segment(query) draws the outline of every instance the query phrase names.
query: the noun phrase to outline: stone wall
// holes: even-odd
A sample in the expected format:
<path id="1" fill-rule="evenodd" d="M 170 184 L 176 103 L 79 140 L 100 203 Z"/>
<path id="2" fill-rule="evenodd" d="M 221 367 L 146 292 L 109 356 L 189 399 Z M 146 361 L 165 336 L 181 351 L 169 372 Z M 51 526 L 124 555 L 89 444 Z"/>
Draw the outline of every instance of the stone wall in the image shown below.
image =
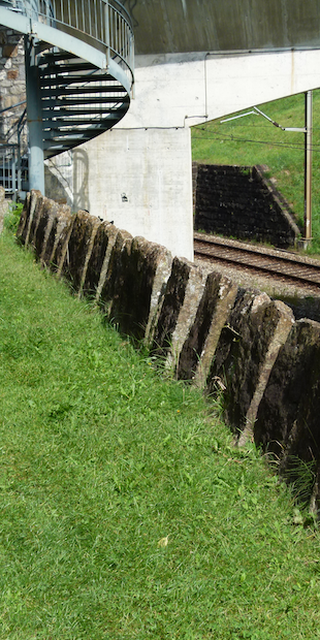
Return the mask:
<path id="1" fill-rule="evenodd" d="M 199 165 L 194 169 L 195 201 L 195 229 L 241 239 L 248 239 L 267 242 L 281 248 L 294 245 L 299 235 L 299 231 L 288 205 L 263 174 L 261 167 L 250 167 L 207 165 Z"/>
<path id="2" fill-rule="evenodd" d="M 57 276 L 68 279 L 76 296 L 90 296 L 116 324 L 121 332 L 146 345 L 154 356 L 178 378 L 191 382 L 204 389 L 209 397 L 221 396 L 224 418 L 234 432 L 239 447 L 249 439 L 277 457 L 280 472 L 292 481 L 300 464 L 312 465 L 313 473 L 307 496 L 319 513 L 320 445 L 319 403 L 320 393 L 320 324 L 308 319 L 295 320 L 291 308 L 279 301 L 274 301 L 258 290 L 241 288 L 218 271 L 207 272 L 185 259 L 173 257 L 167 249 L 118 229 L 111 223 L 103 222 L 83 211 L 71 215 L 70 209 L 44 197 L 34 190 L 27 195 L 16 236 L 23 245 L 32 247 L 39 261 Z"/>
<path id="3" fill-rule="evenodd" d="M 25 104 L 12 110 L 11 107 L 26 99 L 25 80 L 24 47 L 24 42 L 21 34 L 5 27 L 0 26 L 0 110 L 5 109 L 10 109 L 0 116 L 0 141 L 6 138 L 8 132 L 18 119 L 25 107 Z M 14 138 L 9 142 L 17 142 Z"/>

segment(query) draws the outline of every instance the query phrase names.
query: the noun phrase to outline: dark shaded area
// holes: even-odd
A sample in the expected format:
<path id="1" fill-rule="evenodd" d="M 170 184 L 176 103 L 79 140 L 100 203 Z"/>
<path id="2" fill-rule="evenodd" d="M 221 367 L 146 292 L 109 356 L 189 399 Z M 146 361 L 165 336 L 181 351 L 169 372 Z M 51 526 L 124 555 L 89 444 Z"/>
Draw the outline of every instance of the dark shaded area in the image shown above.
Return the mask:
<path id="1" fill-rule="evenodd" d="M 180 354 L 177 372 L 178 379 L 188 380 L 192 379 L 195 370 L 198 364 L 204 344 L 209 332 L 213 316 L 219 300 L 219 291 L 222 275 L 214 272 L 208 275 L 204 292 L 199 305 L 194 322 L 187 339 L 184 344 Z"/>
<path id="2" fill-rule="evenodd" d="M 190 264 L 178 258 L 174 258 L 172 265 L 171 273 L 168 281 L 164 298 L 158 322 L 155 331 L 153 342 L 151 349 L 152 354 L 161 357 L 165 357 L 170 349 L 171 338 L 177 323 L 179 313 L 184 301 L 186 289 L 190 273 Z"/>
<path id="3" fill-rule="evenodd" d="M 195 223 L 195 230 L 241 239 L 268 242 L 279 248 L 286 248 L 295 244 L 299 231 L 294 221 L 289 208 L 279 194 L 264 177 L 259 167 L 247 167 L 215 165 L 198 165 L 196 184 Z"/>
<path id="4" fill-rule="evenodd" d="M 255 440 L 258 445 L 275 453 L 281 457 L 286 449 L 286 456 L 298 455 L 304 460 L 310 460 L 314 457 L 319 457 L 320 433 L 320 325 L 310 320 L 304 319 L 295 323 L 286 343 L 282 346 L 272 371 L 263 397 L 260 404 L 254 430 Z"/>
<path id="5" fill-rule="evenodd" d="M 90 296 L 94 296 L 99 283 L 100 275 L 107 248 L 109 243 L 111 225 L 107 222 L 103 222 L 99 227 L 96 233 L 90 258 L 88 264 L 86 275 L 83 287 L 83 294 Z"/>
<path id="6" fill-rule="evenodd" d="M 256 49 L 269 50 L 273 48 L 302 48 L 319 44 L 320 34 L 319 28 L 320 4 L 319 0 L 304 2 L 300 0 L 254 0 L 183 0 L 122 0 L 132 17 L 135 31 L 135 46 L 137 54 L 153 54 L 174 52 L 241 51 L 248 51 Z"/>

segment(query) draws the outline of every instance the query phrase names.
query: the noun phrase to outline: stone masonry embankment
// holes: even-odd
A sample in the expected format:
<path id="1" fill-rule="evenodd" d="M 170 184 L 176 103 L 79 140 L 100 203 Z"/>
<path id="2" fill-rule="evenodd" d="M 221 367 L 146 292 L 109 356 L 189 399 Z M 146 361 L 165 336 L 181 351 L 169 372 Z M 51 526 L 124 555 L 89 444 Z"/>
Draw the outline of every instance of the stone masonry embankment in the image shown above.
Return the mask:
<path id="1" fill-rule="evenodd" d="M 198 164 L 193 167 L 194 204 L 195 208 L 195 229 L 240 239 L 247 239 L 271 243 L 280 248 L 284 248 L 294 245 L 299 235 L 299 230 L 288 205 L 263 173 L 261 167 L 257 166 L 252 167 L 209 165 Z"/>
<path id="2" fill-rule="evenodd" d="M 257 289 L 241 287 L 217 271 L 209 272 L 182 258 L 173 257 L 164 247 L 127 233 L 82 211 L 72 216 L 67 206 L 60 206 L 33 190 L 27 196 L 16 236 L 22 244 L 33 248 L 39 261 L 59 277 L 67 278 L 76 294 L 89 296 L 99 304 L 106 316 L 118 325 L 120 331 L 145 344 L 153 355 L 172 371 L 177 378 L 192 382 L 205 390 L 208 395 L 221 395 L 225 420 L 232 428 L 240 445 L 250 438 L 265 451 L 271 451 L 278 457 L 280 472 L 294 480 L 300 463 L 313 464 L 315 481 L 309 489 L 309 497 L 319 512 L 320 495 L 316 479 L 320 474 L 320 423 L 319 419 L 320 377 L 320 324 L 307 319 L 296 321 L 290 308 L 282 302 L 274 301 Z"/>

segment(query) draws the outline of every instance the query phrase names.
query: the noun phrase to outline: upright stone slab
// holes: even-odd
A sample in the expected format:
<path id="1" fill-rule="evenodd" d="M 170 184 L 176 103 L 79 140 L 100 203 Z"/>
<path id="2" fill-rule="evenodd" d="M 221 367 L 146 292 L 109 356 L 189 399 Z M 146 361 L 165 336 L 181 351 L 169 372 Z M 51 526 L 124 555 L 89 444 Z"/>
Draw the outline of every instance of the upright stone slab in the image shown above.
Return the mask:
<path id="1" fill-rule="evenodd" d="M 66 260 L 68 260 L 68 244 L 75 219 L 75 215 L 69 215 L 64 213 L 60 214 L 53 245 L 50 261 L 50 269 L 60 278 Z M 54 230 L 54 226 L 48 240 L 51 245 L 52 235 Z"/>
<path id="2" fill-rule="evenodd" d="M 41 192 L 36 190 L 31 190 L 27 195 L 25 201 L 23 209 L 18 226 L 16 235 L 20 242 L 26 246 L 28 246 L 29 240 L 30 230 L 36 206 L 39 198 L 43 198 Z"/>
<path id="3" fill-rule="evenodd" d="M 41 259 L 42 256 L 45 252 L 45 248 L 54 220 L 57 219 L 59 211 L 59 205 L 55 202 L 45 197 L 41 199 L 39 198 L 35 213 L 37 217 L 37 222 L 33 236 L 32 242 L 37 258 Z"/>
<path id="4" fill-rule="evenodd" d="M 204 291 L 191 329 L 184 343 L 180 354 L 177 372 L 177 377 L 186 380 L 192 380 L 200 387 L 204 386 L 209 372 L 211 363 L 216 349 L 220 334 L 232 307 L 238 290 L 238 286 L 228 278 L 217 272 L 211 272 L 207 277 Z"/>
<path id="5" fill-rule="evenodd" d="M 119 266 L 114 285 L 114 291 L 111 304 L 110 315 L 123 333 L 130 335 L 140 342 L 145 336 L 146 330 L 152 323 L 152 317 L 157 308 L 156 294 L 160 295 L 158 280 L 160 275 L 163 276 L 163 265 L 167 268 L 168 274 L 168 258 L 169 254 L 166 249 L 141 237 L 136 237 L 130 242 L 125 242 L 121 252 Z"/>
<path id="6" fill-rule="evenodd" d="M 171 272 L 167 285 L 156 328 L 155 327 L 154 336 L 151 349 L 152 353 L 166 361 L 167 366 L 171 366 L 176 370 L 178 364 L 180 353 L 194 320 L 203 292 L 205 284 L 205 276 L 201 269 L 190 262 L 176 257 L 173 261 Z"/>
<path id="7" fill-rule="evenodd" d="M 118 230 L 114 225 L 106 221 L 100 224 L 94 237 L 93 246 L 87 267 L 86 274 L 82 290 L 83 294 L 89 297 L 99 299 L 101 290 L 107 270 L 112 248 L 115 242 Z"/>
<path id="8" fill-rule="evenodd" d="M 82 281 L 85 275 L 86 259 L 91 243 L 92 234 L 96 231 L 97 227 L 100 223 L 98 219 L 83 211 L 78 211 L 74 218 L 71 232 L 68 241 L 67 250 L 61 272 L 72 284 L 73 289 L 78 292 L 81 287 Z"/>
<path id="9" fill-rule="evenodd" d="M 261 398 L 280 347 L 285 341 L 293 323 L 293 315 L 289 307 L 278 301 L 271 301 L 267 294 L 250 289 L 240 290 L 229 318 L 221 333 L 212 367 L 210 371 L 208 382 L 208 390 L 212 392 L 222 389 L 225 419 L 234 430 L 240 434 L 240 444 L 251 435 L 253 426 Z"/>
<path id="10" fill-rule="evenodd" d="M 286 342 L 280 350 L 262 399 L 260 403 L 254 428 L 255 442 L 266 450 L 274 451 L 282 461 L 281 466 L 283 471 L 289 464 L 292 457 L 297 457 L 307 462 L 313 460 L 320 462 L 320 324 L 309 319 L 302 319 L 295 323 Z"/>
<path id="11" fill-rule="evenodd" d="M 40 255 L 40 261 L 44 264 L 52 268 L 52 259 L 61 234 L 62 230 L 71 219 L 71 211 L 69 206 L 65 205 L 57 205 L 50 208 L 48 221 Z"/>
<path id="12" fill-rule="evenodd" d="M 105 315 L 109 318 L 113 298 L 118 295 L 119 288 L 124 279 L 122 251 L 126 252 L 130 251 L 130 246 L 132 242 L 132 238 L 131 234 L 123 230 L 117 230 L 117 232 L 108 261 L 106 272 L 101 286 L 99 281 L 99 303 Z"/>
<path id="13" fill-rule="evenodd" d="M 4 221 L 4 218 L 8 210 L 8 201 L 5 200 L 5 189 L 2 187 L 0 187 L 0 234 L 2 233 Z"/>
<path id="14" fill-rule="evenodd" d="M 31 245 L 34 250 L 35 246 L 35 239 L 38 227 L 41 221 L 45 200 L 46 200 L 44 196 L 40 194 L 37 197 L 32 217 L 30 216 L 29 222 L 28 235 L 26 242 L 27 245 Z"/>

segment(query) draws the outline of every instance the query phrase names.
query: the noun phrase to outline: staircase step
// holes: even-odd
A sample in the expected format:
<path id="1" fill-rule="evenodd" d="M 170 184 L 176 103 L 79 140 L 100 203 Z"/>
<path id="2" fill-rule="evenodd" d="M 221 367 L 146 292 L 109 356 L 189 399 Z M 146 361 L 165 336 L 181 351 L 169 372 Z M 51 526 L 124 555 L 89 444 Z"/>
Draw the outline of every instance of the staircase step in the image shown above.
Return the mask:
<path id="1" fill-rule="evenodd" d="M 77 91 L 77 89 L 66 88 L 63 92 L 63 96 L 73 96 L 79 94 L 79 103 L 81 103 L 81 94 L 94 94 L 94 87 L 89 87 L 85 86 L 81 87 L 81 91 Z M 120 86 L 105 85 L 107 86 L 100 86 L 95 88 L 97 89 L 96 93 L 112 93 L 110 92 L 125 93 L 126 95 L 126 90 Z M 53 90 L 46 89 L 41 93 L 43 97 L 50 97 L 55 96 L 59 97 L 61 95 L 61 91 L 58 87 L 57 89 L 51 89 Z"/>
<path id="2" fill-rule="evenodd" d="M 60 73 L 65 74 L 70 72 L 87 71 L 96 70 L 92 64 L 88 62 L 77 62 L 69 64 L 50 64 L 43 62 L 39 67 L 39 73 L 40 77 L 48 76 L 48 75 Z"/>
<path id="3" fill-rule="evenodd" d="M 56 88 L 61 87 L 68 86 L 72 84 L 79 84 L 84 83 L 88 84 L 108 81 L 113 81 L 113 78 L 109 75 L 104 76 L 100 76 L 92 74 L 88 76 L 59 76 L 52 78 L 46 78 L 40 81 L 41 90 L 47 87 L 52 87 Z"/>
<path id="4" fill-rule="evenodd" d="M 74 98 L 63 97 L 57 101 L 49 100 L 49 98 L 43 101 L 42 105 L 43 111 L 47 109 L 53 110 L 54 106 L 61 107 L 81 107 L 85 105 L 89 105 L 94 106 L 100 104 L 106 104 L 113 103 L 121 101 L 122 103 L 129 104 L 130 100 L 127 95 L 121 95 L 119 96 L 112 96 L 94 97 L 85 98 L 81 96 L 76 99 Z"/>
<path id="5" fill-rule="evenodd" d="M 94 117 L 95 115 L 100 116 L 108 112 L 112 109 L 111 104 L 118 104 L 115 99 L 110 99 L 107 105 L 103 108 L 98 109 L 96 105 L 93 105 L 92 108 L 88 108 L 84 109 L 80 108 L 74 109 L 59 109 L 59 111 L 55 111 L 53 112 L 51 108 L 47 110 L 43 110 L 43 119 L 52 118 L 56 121 L 60 121 L 64 122 L 65 119 L 70 117 L 72 118 L 78 116 L 87 116 Z M 129 101 L 122 101 L 122 104 L 127 104 Z"/>

